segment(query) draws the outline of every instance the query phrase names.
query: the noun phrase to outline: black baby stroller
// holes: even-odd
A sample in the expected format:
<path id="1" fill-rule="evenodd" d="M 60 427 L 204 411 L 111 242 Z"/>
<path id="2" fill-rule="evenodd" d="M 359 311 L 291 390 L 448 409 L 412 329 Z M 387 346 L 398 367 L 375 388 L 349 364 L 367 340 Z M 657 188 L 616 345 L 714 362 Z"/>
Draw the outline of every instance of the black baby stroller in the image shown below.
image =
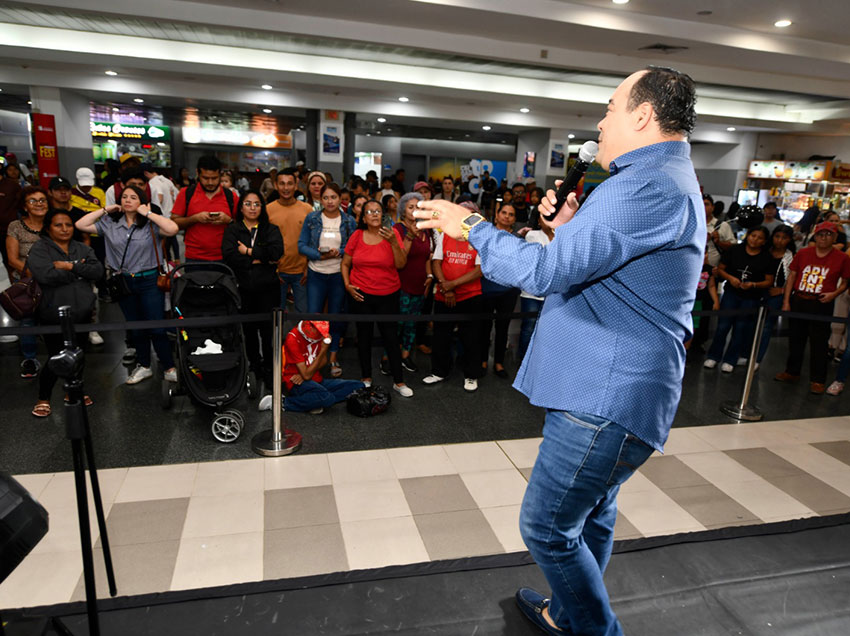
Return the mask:
<path id="1" fill-rule="evenodd" d="M 223 409 L 237 399 L 243 387 L 247 387 L 249 396 L 253 398 L 259 390 L 256 377 L 249 373 L 241 324 L 235 323 L 206 327 L 190 327 L 177 329 L 177 385 L 163 380 L 162 389 L 162 407 L 170 408 L 172 396 L 186 394 L 195 402 L 215 409 L 211 430 L 216 440 L 227 443 L 236 441 L 245 425 L 244 415 L 236 409 Z M 231 269 L 222 263 L 181 264 L 172 271 L 171 303 L 176 317 L 185 318 L 237 316 L 240 308 L 240 298 L 235 277 Z"/>

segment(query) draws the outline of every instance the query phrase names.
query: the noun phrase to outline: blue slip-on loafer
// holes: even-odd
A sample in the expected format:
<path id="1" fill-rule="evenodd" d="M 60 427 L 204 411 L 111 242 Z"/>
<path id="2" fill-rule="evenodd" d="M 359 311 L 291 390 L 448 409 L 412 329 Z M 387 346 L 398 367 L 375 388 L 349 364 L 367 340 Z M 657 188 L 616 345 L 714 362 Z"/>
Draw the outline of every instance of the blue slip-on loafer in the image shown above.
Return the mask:
<path id="1" fill-rule="evenodd" d="M 531 588 L 520 588 L 516 593 L 515 597 L 518 606 L 524 615 L 536 626 L 546 634 L 561 636 L 570 635 L 571 631 L 561 629 L 551 626 L 545 619 L 542 614 L 543 610 L 549 605 L 550 600 Z"/>

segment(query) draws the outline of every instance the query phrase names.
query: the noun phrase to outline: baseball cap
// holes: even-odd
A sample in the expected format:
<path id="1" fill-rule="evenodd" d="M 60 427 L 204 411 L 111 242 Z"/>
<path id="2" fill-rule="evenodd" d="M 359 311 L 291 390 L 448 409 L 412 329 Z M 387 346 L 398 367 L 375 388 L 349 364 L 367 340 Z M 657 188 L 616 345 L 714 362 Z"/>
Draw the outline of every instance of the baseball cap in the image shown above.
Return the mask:
<path id="1" fill-rule="evenodd" d="M 49 189 L 53 190 L 62 188 L 66 188 L 71 189 L 72 185 L 67 179 L 61 176 L 58 176 L 51 179 L 49 183 Z"/>
<path id="2" fill-rule="evenodd" d="M 75 175 L 77 184 L 81 186 L 93 186 L 95 183 L 95 176 L 93 172 L 90 168 L 82 167 L 77 170 Z"/>
<path id="3" fill-rule="evenodd" d="M 422 188 L 426 188 L 430 190 L 431 190 L 431 188 L 430 184 L 424 181 L 417 181 L 413 187 L 412 192 L 416 192 Z"/>
<path id="4" fill-rule="evenodd" d="M 832 222 L 822 222 L 815 227 L 815 234 L 823 231 L 827 231 L 836 234 L 838 233 L 838 228 L 836 224 Z"/>

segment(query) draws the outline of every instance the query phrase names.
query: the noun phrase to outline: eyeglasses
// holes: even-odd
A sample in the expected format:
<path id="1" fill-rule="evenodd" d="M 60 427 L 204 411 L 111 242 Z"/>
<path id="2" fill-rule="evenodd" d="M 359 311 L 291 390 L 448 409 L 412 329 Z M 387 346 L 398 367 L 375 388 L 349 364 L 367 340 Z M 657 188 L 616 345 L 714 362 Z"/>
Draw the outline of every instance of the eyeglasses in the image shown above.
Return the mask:
<path id="1" fill-rule="evenodd" d="M 382 214 L 382 210 L 376 209 L 370 209 L 372 210 L 367 210 L 363 211 L 364 214 L 369 215 L 378 215 Z"/>
<path id="2" fill-rule="evenodd" d="M 244 208 L 245 207 L 254 208 L 254 209 L 261 208 L 262 205 L 260 201 L 252 202 L 247 201 L 243 203 Z"/>
<path id="3" fill-rule="evenodd" d="M 27 199 L 25 202 L 30 205 L 47 205 L 47 199 L 40 199 L 30 198 L 32 199 Z"/>

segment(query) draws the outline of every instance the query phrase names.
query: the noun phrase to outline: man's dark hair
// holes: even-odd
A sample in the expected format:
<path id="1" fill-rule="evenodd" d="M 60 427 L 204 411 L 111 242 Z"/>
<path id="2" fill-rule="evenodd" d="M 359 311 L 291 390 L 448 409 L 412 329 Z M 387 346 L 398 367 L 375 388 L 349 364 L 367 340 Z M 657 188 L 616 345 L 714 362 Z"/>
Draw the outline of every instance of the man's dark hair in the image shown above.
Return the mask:
<path id="1" fill-rule="evenodd" d="M 764 204 L 763 208 L 772 207 L 776 210 L 777 206 L 776 202 L 773 201 L 769 201 Z"/>
<path id="2" fill-rule="evenodd" d="M 516 182 L 511 186 L 511 190 L 512 190 L 518 187 L 522 187 L 525 191 L 525 184 L 524 184 L 521 182 Z"/>
<path id="3" fill-rule="evenodd" d="M 122 183 L 126 183 L 129 179 L 139 179 L 146 183 L 148 180 L 144 172 L 141 167 L 132 167 L 128 168 L 125 168 L 121 173 L 120 179 Z"/>
<path id="4" fill-rule="evenodd" d="M 714 200 L 712 196 L 711 195 L 706 193 L 702 195 L 703 200 L 706 201 L 706 200 L 713 204 L 714 204 Z"/>
<path id="5" fill-rule="evenodd" d="M 377 178 L 377 174 L 375 170 L 369 170 L 368 172 L 367 170 L 366 176 L 367 178 L 371 176 L 373 176 Z"/>
<path id="6" fill-rule="evenodd" d="M 351 179 L 351 188 L 353 189 L 359 186 L 365 190 L 366 188 L 366 183 L 361 177 L 357 176 Z"/>
<path id="7" fill-rule="evenodd" d="M 286 168 L 279 171 L 278 172 L 275 178 L 276 182 L 281 176 L 285 175 L 288 176 L 292 176 L 297 184 L 298 178 L 298 168 Z"/>
<path id="8" fill-rule="evenodd" d="M 646 101 L 652 105 L 661 132 L 668 135 L 679 134 L 690 135 L 693 131 L 696 120 L 695 105 L 696 101 L 695 84 L 690 76 L 670 68 L 654 66 L 649 66 L 632 88 L 626 110 L 630 112 Z"/>
<path id="9" fill-rule="evenodd" d="M 204 155 L 199 158 L 197 164 L 197 170 L 215 171 L 220 172 L 222 168 L 221 161 L 216 157 L 212 155 Z"/>
<path id="10" fill-rule="evenodd" d="M 387 175 L 384 175 L 381 181 L 382 184 L 387 183 L 387 182 L 392 183 L 393 180 L 391 176 Z"/>

